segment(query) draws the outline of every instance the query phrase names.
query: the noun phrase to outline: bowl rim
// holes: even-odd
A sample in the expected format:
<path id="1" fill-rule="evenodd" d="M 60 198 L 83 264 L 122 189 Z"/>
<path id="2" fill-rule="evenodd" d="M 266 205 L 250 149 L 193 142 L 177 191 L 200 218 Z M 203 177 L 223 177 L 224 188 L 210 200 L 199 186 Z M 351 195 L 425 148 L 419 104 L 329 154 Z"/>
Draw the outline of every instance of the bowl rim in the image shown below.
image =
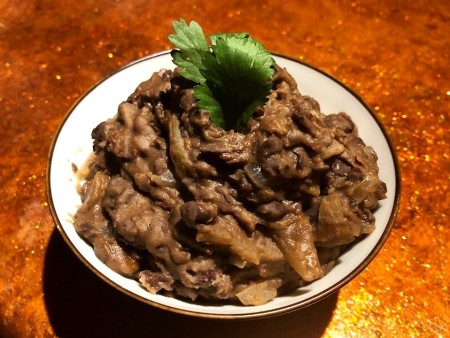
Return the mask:
<path id="1" fill-rule="evenodd" d="M 392 142 L 386 129 L 372 109 L 359 94 L 338 79 L 313 65 L 298 59 L 275 52 L 271 52 L 271 55 L 301 64 L 325 76 L 343 88 L 356 98 L 364 108 L 368 111 L 379 127 L 388 145 L 392 158 L 395 174 L 395 190 L 393 194 L 393 204 L 389 219 L 383 232 L 377 243 L 361 263 L 343 278 L 329 287 L 305 300 L 277 308 L 253 313 L 225 314 L 199 312 L 177 308 L 144 298 L 130 291 L 108 278 L 95 268 L 78 250 L 68 236 L 63 227 L 55 209 L 50 181 L 52 159 L 55 147 L 60 134 L 66 122 L 80 102 L 96 88 L 109 78 L 118 73 L 138 63 L 168 54 L 173 50 L 165 50 L 139 58 L 120 67 L 98 81 L 81 95 L 71 106 L 61 121 L 52 139 L 47 158 L 46 183 L 47 200 L 51 215 L 59 232 L 66 243 L 80 260 L 96 275 L 114 288 L 135 299 L 160 309 L 180 314 L 202 318 L 223 319 L 248 319 L 265 318 L 271 316 L 284 314 L 310 306 L 335 293 L 352 280 L 364 270 L 376 256 L 387 240 L 393 228 L 399 210 L 401 191 L 401 179 L 399 162 Z"/>

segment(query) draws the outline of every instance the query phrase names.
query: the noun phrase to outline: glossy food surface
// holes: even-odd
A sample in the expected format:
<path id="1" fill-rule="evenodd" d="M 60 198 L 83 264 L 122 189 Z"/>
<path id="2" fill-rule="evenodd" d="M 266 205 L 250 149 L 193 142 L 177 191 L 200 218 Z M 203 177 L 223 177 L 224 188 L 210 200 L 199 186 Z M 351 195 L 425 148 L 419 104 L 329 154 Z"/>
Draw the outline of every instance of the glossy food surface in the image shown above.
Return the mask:
<path id="1" fill-rule="evenodd" d="M 450 329 L 450 308 L 448 254 L 450 247 L 449 213 L 450 147 L 449 127 L 450 91 L 448 70 L 450 66 L 449 7 L 447 1 L 400 2 L 389 0 L 363 2 L 329 1 L 171 1 L 97 1 L 93 2 L 15 1 L 0 3 L 0 105 L 2 113 L 0 139 L 1 154 L 0 179 L 2 190 L 0 203 L 0 337 L 16 337 L 145 336 L 164 327 L 167 336 L 208 336 L 212 331 L 217 336 L 297 337 L 303 335 L 314 337 L 357 336 L 385 336 L 392 332 L 401 337 L 448 336 Z M 302 310 L 269 319 L 237 322 L 227 322 L 192 318 L 162 311 L 127 297 L 104 282 L 89 270 L 72 252 L 56 229 L 48 207 L 45 186 L 47 158 L 53 136 L 69 109 L 83 93 L 107 75 L 135 59 L 169 48 L 167 37 L 171 32 L 171 22 L 180 18 L 199 21 L 206 33 L 248 31 L 271 51 L 304 61 L 329 73 L 356 91 L 373 109 L 385 127 L 394 145 L 402 173 L 402 192 L 399 215 L 391 235 L 379 254 L 364 272 L 338 292 L 325 300 Z"/>

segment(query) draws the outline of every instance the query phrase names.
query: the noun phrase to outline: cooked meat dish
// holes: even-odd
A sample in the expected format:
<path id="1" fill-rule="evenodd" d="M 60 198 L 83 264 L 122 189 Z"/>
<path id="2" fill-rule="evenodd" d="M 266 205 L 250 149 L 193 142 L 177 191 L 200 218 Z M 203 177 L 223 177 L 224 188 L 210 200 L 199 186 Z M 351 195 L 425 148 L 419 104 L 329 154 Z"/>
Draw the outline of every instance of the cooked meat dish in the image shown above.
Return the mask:
<path id="1" fill-rule="evenodd" d="M 378 176 L 377 156 L 372 147 L 365 145 L 350 117 L 344 112 L 324 115 L 315 99 L 300 93 L 295 81 L 285 69 L 275 65 L 272 89 L 265 105 L 256 109 L 245 133 L 224 130 L 211 122 L 208 113 L 198 108 L 193 93 L 193 84 L 181 76 L 178 68 L 156 72 L 122 103 L 114 117 L 99 124 L 92 132 L 94 152 L 80 191 L 82 204 L 74 217 L 74 224 L 78 233 L 91 244 L 98 258 L 116 272 L 137 280 L 150 292 L 195 301 L 218 301 L 248 305 L 259 305 L 322 277 L 333 268 L 339 254 L 355 241 L 372 232 L 375 226 L 374 212 L 380 199 L 386 198 L 386 186 Z"/>

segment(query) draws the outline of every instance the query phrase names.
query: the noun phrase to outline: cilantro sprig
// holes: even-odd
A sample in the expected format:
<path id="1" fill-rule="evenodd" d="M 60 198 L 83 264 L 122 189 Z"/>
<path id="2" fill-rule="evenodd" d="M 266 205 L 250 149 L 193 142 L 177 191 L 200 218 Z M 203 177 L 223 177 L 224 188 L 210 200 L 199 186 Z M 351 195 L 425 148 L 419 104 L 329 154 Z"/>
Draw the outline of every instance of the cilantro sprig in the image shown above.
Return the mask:
<path id="1" fill-rule="evenodd" d="M 209 36 L 211 43 L 209 44 L 199 24 L 192 20 L 189 26 L 183 18 L 173 24 L 174 34 L 169 35 L 168 39 L 177 49 L 172 51 L 173 63 L 181 68 L 181 75 L 195 83 L 194 94 L 199 108 L 209 112 L 212 122 L 227 130 L 244 131 L 248 122 L 256 108 L 264 104 L 272 86 L 271 79 L 274 73 L 274 67 L 275 62 L 263 45 L 250 37 L 248 33 L 222 33 Z"/>

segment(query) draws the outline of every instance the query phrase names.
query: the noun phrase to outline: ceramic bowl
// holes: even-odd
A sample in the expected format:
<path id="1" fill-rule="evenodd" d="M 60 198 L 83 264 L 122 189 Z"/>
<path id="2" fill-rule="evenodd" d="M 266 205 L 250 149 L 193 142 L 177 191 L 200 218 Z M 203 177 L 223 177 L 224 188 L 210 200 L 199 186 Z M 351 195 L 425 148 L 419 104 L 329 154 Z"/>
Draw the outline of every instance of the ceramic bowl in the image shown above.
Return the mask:
<path id="1" fill-rule="evenodd" d="M 72 217 L 81 203 L 77 188 L 78 180 L 73 170 L 73 165 L 81 167 L 92 151 L 91 130 L 101 122 L 115 115 L 118 105 L 132 93 L 139 83 L 149 78 L 152 73 L 163 68 L 174 69 L 170 52 L 166 51 L 140 59 L 120 69 L 103 80 L 88 91 L 70 110 L 57 131 L 50 151 L 47 175 L 47 182 L 49 205 L 56 224 L 66 242 L 81 260 L 99 277 L 124 293 L 141 301 L 163 309 L 193 316 L 219 318 L 247 318 L 264 317 L 291 311 L 310 305 L 328 296 L 341 288 L 361 272 L 377 254 L 389 235 L 398 209 L 399 189 L 399 171 L 392 145 L 382 125 L 372 111 L 357 94 L 329 75 L 311 66 L 289 58 L 278 55 L 272 55 L 277 63 L 288 70 L 298 82 L 299 89 L 302 94 L 312 96 L 319 102 L 322 112 L 329 113 L 347 112 L 358 126 L 359 134 L 366 144 L 374 148 L 379 157 L 380 178 L 386 183 L 388 190 L 386 199 L 382 200 L 375 213 L 376 221 L 376 228 L 373 233 L 358 242 L 340 256 L 335 267 L 324 277 L 283 296 L 278 297 L 266 304 L 259 306 L 221 305 L 204 305 L 156 294 L 149 293 L 135 280 L 121 276 L 110 269 L 97 258 L 91 246 L 78 235 L 73 226 Z"/>

